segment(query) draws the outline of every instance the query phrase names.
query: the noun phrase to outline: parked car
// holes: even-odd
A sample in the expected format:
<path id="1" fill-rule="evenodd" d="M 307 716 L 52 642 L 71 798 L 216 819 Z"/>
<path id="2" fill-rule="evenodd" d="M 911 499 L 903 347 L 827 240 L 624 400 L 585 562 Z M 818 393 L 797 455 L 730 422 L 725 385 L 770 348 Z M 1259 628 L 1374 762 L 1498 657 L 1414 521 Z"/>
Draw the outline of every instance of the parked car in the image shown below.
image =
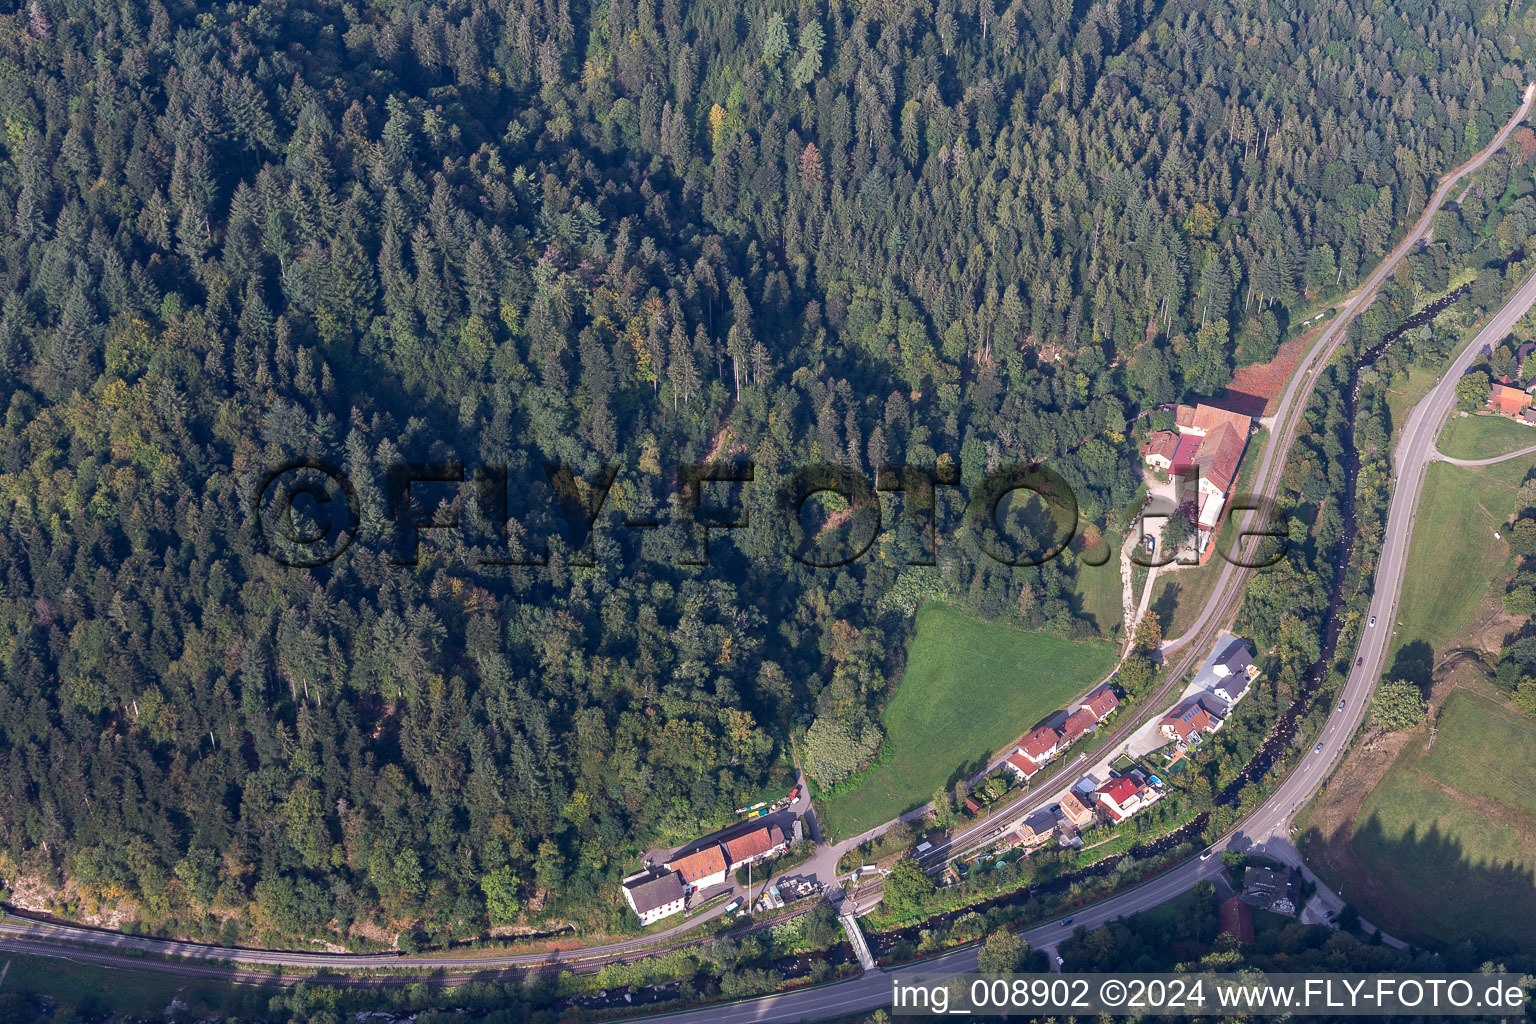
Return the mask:
<path id="1" fill-rule="evenodd" d="M 1144 546 L 1146 553 L 1150 554 L 1154 552 L 1155 546 L 1155 538 L 1150 534 L 1146 534 L 1143 538 Z"/>

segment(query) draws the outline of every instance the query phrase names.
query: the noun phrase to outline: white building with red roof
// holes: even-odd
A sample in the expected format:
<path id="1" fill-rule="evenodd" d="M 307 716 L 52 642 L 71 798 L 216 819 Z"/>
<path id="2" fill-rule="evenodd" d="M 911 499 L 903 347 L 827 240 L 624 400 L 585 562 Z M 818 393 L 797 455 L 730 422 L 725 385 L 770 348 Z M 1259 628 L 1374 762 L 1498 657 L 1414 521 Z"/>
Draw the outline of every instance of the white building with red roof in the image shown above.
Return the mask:
<path id="1" fill-rule="evenodd" d="M 1196 550 L 1205 555 L 1230 497 L 1252 427 L 1252 417 L 1204 404 L 1180 405 L 1176 412 L 1177 435 L 1169 431 L 1155 431 L 1140 450 L 1147 465 L 1170 472 L 1181 495 L 1178 503 L 1192 502 L 1195 506 Z"/>
<path id="2" fill-rule="evenodd" d="M 1055 729 L 1048 727 L 1041 727 L 1028 735 L 1020 746 L 1005 760 L 1004 764 L 1026 781 L 1040 770 L 1063 746 L 1061 734 Z"/>

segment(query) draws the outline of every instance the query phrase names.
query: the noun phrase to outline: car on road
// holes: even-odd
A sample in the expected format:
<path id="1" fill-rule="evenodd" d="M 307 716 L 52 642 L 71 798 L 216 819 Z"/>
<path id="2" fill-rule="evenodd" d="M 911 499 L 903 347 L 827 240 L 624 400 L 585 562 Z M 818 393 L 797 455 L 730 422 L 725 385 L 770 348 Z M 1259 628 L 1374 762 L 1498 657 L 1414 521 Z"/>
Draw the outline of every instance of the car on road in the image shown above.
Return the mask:
<path id="1" fill-rule="evenodd" d="M 1343 711 L 1346 705 L 1346 701 L 1344 699 L 1340 699 L 1338 706 L 1338 711 Z"/>
<path id="2" fill-rule="evenodd" d="M 1064 966 L 1064 959 L 1058 955 L 1055 962 L 1058 967 Z"/>
<path id="3" fill-rule="evenodd" d="M 1070 925 L 1073 922 L 1074 918 L 1070 917 L 1062 919 L 1061 924 L 1064 926 Z"/>
<path id="4" fill-rule="evenodd" d="M 1357 657 L 1356 667 L 1361 667 L 1363 664 L 1363 657 Z"/>
<path id="5" fill-rule="evenodd" d="M 1320 742 L 1315 746 L 1314 751 L 1316 753 L 1321 753 L 1323 750 L 1323 743 Z"/>
<path id="6" fill-rule="evenodd" d="M 1202 861 L 1208 860 L 1215 852 L 1214 848 L 1209 848 L 1202 853 L 1199 859 Z"/>
<path id="7" fill-rule="evenodd" d="M 1376 623 L 1376 616 L 1371 616 L 1369 620 L 1369 626 L 1374 627 Z"/>

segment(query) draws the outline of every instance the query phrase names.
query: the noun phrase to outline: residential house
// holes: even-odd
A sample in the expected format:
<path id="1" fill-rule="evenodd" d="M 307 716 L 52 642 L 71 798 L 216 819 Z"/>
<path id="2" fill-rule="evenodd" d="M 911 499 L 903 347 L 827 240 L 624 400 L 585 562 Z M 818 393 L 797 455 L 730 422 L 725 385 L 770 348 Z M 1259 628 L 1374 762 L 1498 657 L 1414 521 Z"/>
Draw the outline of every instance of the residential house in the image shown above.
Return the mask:
<path id="1" fill-rule="evenodd" d="M 1142 456 L 1149 466 L 1166 470 L 1180 483 L 1181 503 L 1187 499 L 1195 504 L 1196 549 L 1204 555 L 1209 552 L 1209 541 L 1219 523 L 1236 477 L 1252 426 L 1251 417 L 1203 404 L 1192 406 L 1180 405 L 1176 411 L 1177 438 L 1169 438 L 1166 431 L 1155 432 L 1141 450 Z M 1192 476 L 1194 480 L 1193 494 L 1188 494 Z"/>
<path id="2" fill-rule="evenodd" d="M 1204 733 L 1214 732 L 1221 727 L 1221 720 L 1211 713 L 1199 699 L 1187 699 L 1174 707 L 1159 723 L 1160 730 L 1165 737 L 1187 745 L 1198 741 L 1198 737 Z"/>
<path id="3" fill-rule="evenodd" d="M 678 873 L 686 889 L 690 892 L 709 888 L 725 881 L 727 868 L 725 853 L 719 843 L 713 843 L 676 860 L 669 862 L 665 867 Z"/>
<path id="4" fill-rule="evenodd" d="M 1041 766 L 1024 755 L 1022 750 L 1015 750 L 1003 763 L 1016 774 L 1021 781 L 1027 781 L 1040 770 Z"/>
<path id="5" fill-rule="evenodd" d="M 1060 748 L 1060 734 L 1052 727 L 1042 727 L 1029 734 L 1018 749 L 1027 757 L 1037 763 L 1042 764 L 1057 753 Z"/>
<path id="6" fill-rule="evenodd" d="M 1061 736 L 1054 728 L 1042 727 L 1029 734 L 1015 752 L 1006 759 L 1005 764 L 1026 781 L 1040 770 L 1062 747 Z"/>
<path id="7" fill-rule="evenodd" d="M 732 869 L 752 863 L 756 863 L 781 852 L 787 848 L 788 842 L 782 830 L 776 824 L 745 833 L 723 843 L 729 864 Z"/>
<path id="8" fill-rule="evenodd" d="M 683 910 L 685 903 L 685 890 L 679 875 L 673 870 L 658 872 L 647 871 L 624 880 L 622 887 L 625 898 L 644 926 Z"/>
<path id="9" fill-rule="evenodd" d="M 1080 829 L 1090 824 L 1093 820 L 1093 811 L 1073 792 L 1069 791 L 1060 802 L 1059 809 L 1063 818 L 1073 826 Z"/>
<path id="10" fill-rule="evenodd" d="M 1062 724 L 1060 732 L 1061 742 L 1064 746 L 1092 732 L 1097 728 L 1098 720 L 1091 710 L 1086 707 L 1081 707 L 1071 714 L 1067 718 Z"/>
<path id="11" fill-rule="evenodd" d="M 1145 787 L 1129 776 L 1122 776 L 1112 780 L 1095 790 L 1096 803 L 1110 823 L 1120 823 L 1151 801 L 1144 799 Z"/>
<path id="12" fill-rule="evenodd" d="M 1202 437 L 1211 436 L 1221 425 L 1231 426 L 1245 438 L 1250 429 L 1252 421 L 1249 416 L 1197 402 L 1194 407 L 1179 404 L 1175 413 L 1176 424 L 1181 434 L 1190 434 Z"/>
<path id="13" fill-rule="evenodd" d="M 1296 915 L 1300 905 L 1301 878 L 1295 870 L 1288 868 L 1278 871 L 1263 867 L 1251 866 L 1245 870 L 1243 884 L 1242 900 L 1251 905 L 1284 915 Z"/>
<path id="14" fill-rule="evenodd" d="M 1033 845 L 1043 842 L 1051 837 L 1056 832 L 1056 818 L 1047 810 L 1040 810 L 1029 816 L 1019 825 L 1017 833 L 1021 838 L 1024 845 Z"/>
<path id="15" fill-rule="evenodd" d="M 1166 472 L 1171 470 L 1173 457 L 1177 450 L 1179 442 L 1179 435 L 1172 431 L 1163 430 L 1152 432 L 1140 450 L 1143 460 L 1149 465 Z"/>
<path id="16" fill-rule="evenodd" d="M 1246 641 L 1224 631 L 1220 635 L 1215 646 L 1196 673 L 1195 683 L 1198 688 L 1219 699 L 1225 706 L 1221 711 L 1224 716 L 1249 690 L 1249 686 L 1260 674 L 1252 659 L 1252 653 Z"/>
<path id="17" fill-rule="evenodd" d="M 1113 689 L 1106 685 L 1093 692 L 1081 707 L 1093 713 L 1097 721 L 1103 721 L 1118 708 L 1118 699 Z"/>
<path id="18" fill-rule="evenodd" d="M 1240 943 L 1253 943 L 1255 938 L 1252 910 L 1250 906 L 1237 896 L 1233 896 L 1221 904 L 1219 911 L 1220 932 L 1234 936 Z"/>
<path id="19" fill-rule="evenodd" d="M 1488 403 L 1495 411 L 1505 415 L 1516 416 L 1521 414 L 1523 410 L 1532 404 L 1532 397 L 1515 382 L 1506 375 L 1491 383 L 1491 391 Z"/>
<path id="20" fill-rule="evenodd" d="M 973 817 L 981 812 L 982 806 L 974 797 L 967 795 L 964 800 L 964 806 L 967 813 Z"/>

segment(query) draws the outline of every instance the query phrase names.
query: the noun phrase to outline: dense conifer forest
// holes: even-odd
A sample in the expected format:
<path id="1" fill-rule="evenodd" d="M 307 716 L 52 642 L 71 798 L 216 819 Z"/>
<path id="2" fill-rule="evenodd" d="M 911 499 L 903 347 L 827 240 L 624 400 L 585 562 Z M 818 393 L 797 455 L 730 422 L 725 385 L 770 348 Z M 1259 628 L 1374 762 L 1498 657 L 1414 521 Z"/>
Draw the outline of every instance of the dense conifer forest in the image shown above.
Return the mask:
<path id="1" fill-rule="evenodd" d="M 1518 105 L 1536 14 L 1496 2 L 1020 0 L 723 3 L 718 0 L 262 0 L 12 0 L 0 18 L 0 838 L 0 876 L 62 886 L 74 914 L 130 900 L 141 926 L 229 940 L 455 938 L 522 921 L 625 927 L 615 882 L 642 850 L 687 839 L 791 783 L 789 736 L 810 734 L 805 767 L 828 785 L 876 755 L 916 604 L 929 597 L 1070 637 L 1094 632 L 1075 597 L 1076 557 L 1018 569 L 980 555 L 960 518 L 966 491 L 999 467 L 1042 460 L 1073 485 L 1084 524 L 1108 529 L 1137 494 L 1136 417 L 1162 403 L 1218 393 L 1236 365 L 1268 360 L 1303 311 L 1353 286 L 1422 207 L 1437 174 L 1478 150 Z M 939 545 L 929 566 L 908 517 L 890 518 L 869 555 L 839 568 L 810 568 L 787 555 L 773 495 L 794 470 L 811 464 L 936 467 L 963 485 L 939 488 Z M 403 460 L 506 468 L 508 481 L 538 482 L 550 461 L 590 481 L 618 469 L 587 546 L 537 486 L 515 486 L 510 530 L 443 484 L 416 492 L 453 531 L 424 531 L 416 566 L 393 564 L 387 470 Z M 249 510 L 265 472 L 295 458 L 335 462 L 356 483 L 362 528 L 352 549 L 319 569 L 289 569 L 262 555 Z M 751 527 L 713 533 L 708 567 L 678 514 L 678 465 L 751 460 L 753 482 L 711 490 L 745 507 Z M 1270 586 L 1250 620 L 1266 640 L 1316 652 L 1285 620 L 1315 628 L 1325 565 L 1313 558 Z M 1317 502 L 1341 467 L 1336 400 L 1316 420 L 1317 463 L 1290 481 Z M 1424 288 L 1483 244 L 1477 219 L 1414 258 Z"/>

